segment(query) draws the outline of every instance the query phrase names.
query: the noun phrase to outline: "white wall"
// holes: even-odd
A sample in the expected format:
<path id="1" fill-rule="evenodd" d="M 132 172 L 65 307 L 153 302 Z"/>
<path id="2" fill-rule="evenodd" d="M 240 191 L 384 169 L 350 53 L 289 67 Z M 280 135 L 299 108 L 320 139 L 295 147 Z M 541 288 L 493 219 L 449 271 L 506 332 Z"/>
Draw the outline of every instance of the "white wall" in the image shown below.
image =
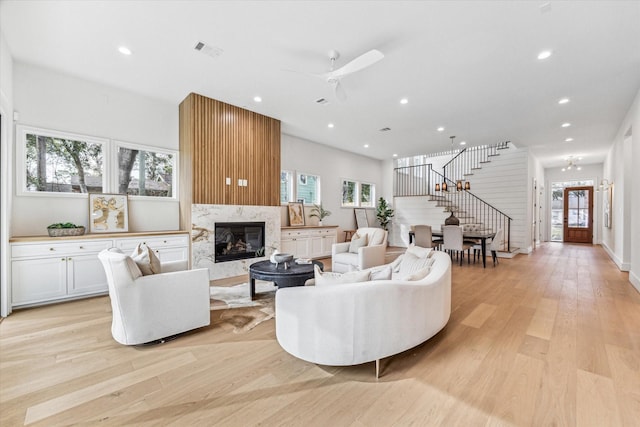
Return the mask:
<path id="1" fill-rule="evenodd" d="M 640 96 L 639 90 L 632 104 L 617 132 L 603 168 L 603 176 L 613 183 L 613 194 L 612 225 L 611 229 L 604 228 L 602 242 L 603 246 L 620 269 L 630 271 L 629 278 L 632 283 L 640 292 L 640 171 L 638 167 L 640 159 Z M 634 139 L 633 130 L 636 134 Z"/>
<path id="2" fill-rule="evenodd" d="M 163 148 L 178 149 L 178 105 L 150 98 L 35 66 L 16 62 L 13 68 L 14 109 L 20 113 L 19 123 L 43 128 L 88 135 Z M 12 236 L 46 234 L 46 225 L 55 222 L 71 222 L 88 225 L 89 210 L 87 198 L 16 196 L 14 191 L 12 202 L 13 220 L 11 224 Z M 177 230 L 179 225 L 179 210 L 178 201 L 131 199 L 129 206 L 129 231 Z"/>
<path id="3" fill-rule="evenodd" d="M 341 208 L 342 192 L 342 179 L 348 179 L 376 184 L 376 200 L 383 194 L 382 173 L 383 162 L 378 160 L 333 148 L 289 135 L 283 134 L 281 140 L 281 169 L 297 172 L 317 175 L 321 176 L 321 199 L 324 208 L 332 212 L 332 215 L 324 219 L 323 225 L 339 225 L 338 240 L 343 240 L 343 234 L 340 230 L 356 228 L 354 213 L 354 208 Z M 305 206 L 306 225 L 313 225 L 317 224 L 317 219 L 308 217 L 311 206 Z M 375 209 L 367 209 L 367 214 L 370 225 L 376 226 Z M 287 225 L 287 211 L 284 206 L 281 211 L 282 227 Z"/>
<path id="4" fill-rule="evenodd" d="M 9 312 L 9 299 L 7 269 L 9 252 L 8 247 L 10 215 L 11 189 L 12 182 L 11 165 L 11 141 L 13 141 L 13 61 L 7 44 L 2 33 L 0 31 L 0 112 L 2 119 L 0 126 L 0 251 L 0 316 L 7 316 Z"/>

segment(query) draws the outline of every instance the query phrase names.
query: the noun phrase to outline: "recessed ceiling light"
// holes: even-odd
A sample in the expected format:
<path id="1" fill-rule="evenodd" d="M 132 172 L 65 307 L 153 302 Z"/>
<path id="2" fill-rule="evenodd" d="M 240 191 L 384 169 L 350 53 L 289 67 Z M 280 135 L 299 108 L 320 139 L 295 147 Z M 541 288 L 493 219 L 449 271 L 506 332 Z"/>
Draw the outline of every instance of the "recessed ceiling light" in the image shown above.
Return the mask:
<path id="1" fill-rule="evenodd" d="M 568 138 L 567 139 L 566 137 L 565 142 L 572 142 L 574 139 L 570 137 Z"/>
<path id="2" fill-rule="evenodd" d="M 369 144 L 364 144 L 364 148 L 369 148 Z"/>
<path id="3" fill-rule="evenodd" d="M 254 99 L 254 101 L 258 103 L 262 102 L 262 98 L 260 96 L 256 96 L 252 99 Z"/>
<path id="4" fill-rule="evenodd" d="M 538 54 L 537 59 L 541 60 L 549 58 L 552 54 L 552 51 L 550 50 L 544 50 Z"/>
<path id="5" fill-rule="evenodd" d="M 462 141 L 458 144 L 462 145 L 466 145 L 466 141 Z"/>
<path id="6" fill-rule="evenodd" d="M 329 123 L 328 126 L 330 128 L 334 128 L 334 124 L 333 123 Z"/>
<path id="7" fill-rule="evenodd" d="M 561 126 L 561 127 L 566 128 L 571 126 L 571 123 L 565 122 L 567 123 L 563 123 Z"/>
<path id="8" fill-rule="evenodd" d="M 398 154 L 394 153 L 393 156 L 394 157 L 398 157 Z"/>
<path id="9" fill-rule="evenodd" d="M 128 48 L 125 46 L 120 46 L 118 49 L 118 51 L 124 55 L 131 55 L 132 53 L 132 51 Z"/>
<path id="10" fill-rule="evenodd" d="M 438 132 L 442 132 L 446 129 L 443 127 L 438 127 L 437 130 Z"/>
<path id="11" fill-rule="evenodd" d="M 561 98 L 558 102 L 558 104 L 565 104 L 570 102 L 570 99 L 568 98 Z"/>
<path id="12" fill-rule="evenodd" d="M 408 99 L 406 98 L 404 98 L 400 100 L 401 105 L 402 104 L 406 104 L 408 103 Z"/>

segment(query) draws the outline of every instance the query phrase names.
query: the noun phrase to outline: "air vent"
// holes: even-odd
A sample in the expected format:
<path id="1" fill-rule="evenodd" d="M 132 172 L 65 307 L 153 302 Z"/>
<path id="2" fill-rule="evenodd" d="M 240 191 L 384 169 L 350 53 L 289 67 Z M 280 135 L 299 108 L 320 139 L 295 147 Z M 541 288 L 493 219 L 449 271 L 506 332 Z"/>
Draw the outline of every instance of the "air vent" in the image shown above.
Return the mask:
<path id="1" fill-rule="evenodd" d="M 219 48 L 220 47 L 206 45 L 203 41 L 199 41 L 194 47 L 195 50 L 205 54 L 214 58 L 218 57 L 223 53 L 223 49 Z"/>
<path id="2" fill-rule="evenodd" d="M 327 100 L 324 98 L 320 98 L 315 101 L 315 102 L 321 105 L 324 105 L 328 104 L 328 100 Z"/>
<path id="3" fill-rule="evenodd" d="M 385 127 L 379 130 L 381 132 L 387 132 L 391 130 L 391 128 L 387 127 Z"/>

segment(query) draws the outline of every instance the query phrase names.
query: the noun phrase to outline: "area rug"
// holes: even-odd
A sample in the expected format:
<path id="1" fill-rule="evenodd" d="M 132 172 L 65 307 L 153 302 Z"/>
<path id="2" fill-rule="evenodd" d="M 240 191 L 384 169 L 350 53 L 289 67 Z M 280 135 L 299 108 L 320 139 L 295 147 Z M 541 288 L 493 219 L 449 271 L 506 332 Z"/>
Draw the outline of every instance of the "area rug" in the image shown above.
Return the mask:
<path id="1" fill-rule="evenodd" d="M 275 293 L 277 289 L 272 282 L 256 281 L 256 295 L 254 301 L 249 298 L 249 284 L 245 283 L 233 286 L 211 286 L 210 291 L 211 299 L 212 321 L 230 325 L 233 329 L 233 333 L 243 333 L 251 330 L 261 323 L 275 317 Z"/>

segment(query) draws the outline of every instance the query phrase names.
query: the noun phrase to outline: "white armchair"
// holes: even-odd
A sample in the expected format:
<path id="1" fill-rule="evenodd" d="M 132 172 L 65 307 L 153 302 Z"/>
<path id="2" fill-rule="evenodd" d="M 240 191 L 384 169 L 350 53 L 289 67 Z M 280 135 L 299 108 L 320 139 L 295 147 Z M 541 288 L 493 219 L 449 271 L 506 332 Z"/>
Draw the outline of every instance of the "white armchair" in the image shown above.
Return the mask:
<path id="1" fill-rule="evenodd" d="M 208 270 L 204 269 L 178 271 L 186 267 L 186 263 L 177 262 L 162 264 L 162 273 L 158 274 L 143 276 L 135 262 L 131 258 L 117 249 L 109 249 L 101 252 L 98 256 L 106 272 L 112 309 L 112 336 L 117 342 L 127 345 L 143 344 L 210 324 L 210 294 Z"/>
<path id="2" fill-rule="evenodd" d="M 332 271 L 344 273 L 349 271 L 352 267 L 358 270 L 363 270 L 372 267 L 384 264 L 387 244 L 387 240 L 388 232 L 380 228 L 367 227 L 358 229 L 354 236 L 362 237 L 367 235 L 367 246 L 359 247 L 356 252 L 349 252 L 352 242 L 337 243 L 332 245 Z"/>

